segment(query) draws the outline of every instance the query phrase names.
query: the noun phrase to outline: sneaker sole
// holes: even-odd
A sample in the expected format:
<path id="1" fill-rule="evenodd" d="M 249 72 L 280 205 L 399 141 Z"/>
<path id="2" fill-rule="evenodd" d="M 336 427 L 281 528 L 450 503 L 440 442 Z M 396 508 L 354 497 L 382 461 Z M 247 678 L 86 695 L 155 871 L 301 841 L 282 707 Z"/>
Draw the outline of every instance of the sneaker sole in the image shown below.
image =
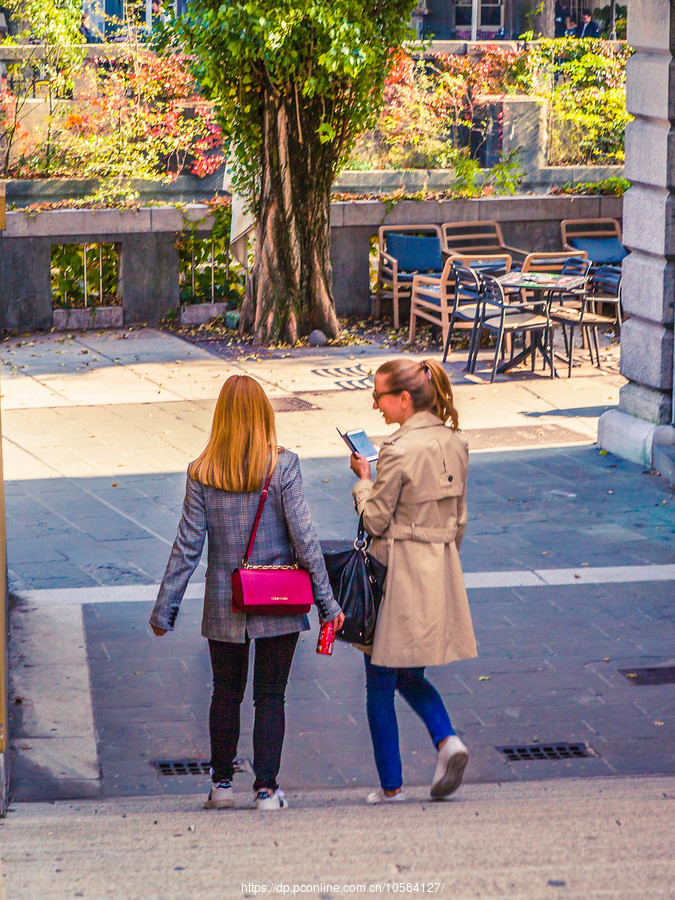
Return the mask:
<path id="1" fill-rule="evenodd" d="M 387 805 L 393 803 L 401 803 L 406 801 L 403 799 L 395 801 L 389 800 L 371 800 L 366 797 L 366 803 L 369 805 Z"/>
<path id="2" fill-rule="evenodd" d="M 431 797 L 435 799 L 441 799 L 448 796 L 458 789 L 461 784 L 464 772 L 468 762 L 468 753 L 462 751 L 458 751 L 449 757 L 444 775 L 432 784 L 430 792 Z"/>
<path id="3" fill-rule="evenodd" d="M 256 808 L 260 811 L 277 811 L 289 808 L 288 807 L 288 802 L 284 801 L 279 804 L 281 805 L 268 806 L 264 806 L 256 804 Z"/>
<path id="4" fill-rule="evenodd" d="M 234 800 L 213 800 L 207 799 L 204 803 L 204 809 L 213 809 L 232 808 L 236 805 Z"/>

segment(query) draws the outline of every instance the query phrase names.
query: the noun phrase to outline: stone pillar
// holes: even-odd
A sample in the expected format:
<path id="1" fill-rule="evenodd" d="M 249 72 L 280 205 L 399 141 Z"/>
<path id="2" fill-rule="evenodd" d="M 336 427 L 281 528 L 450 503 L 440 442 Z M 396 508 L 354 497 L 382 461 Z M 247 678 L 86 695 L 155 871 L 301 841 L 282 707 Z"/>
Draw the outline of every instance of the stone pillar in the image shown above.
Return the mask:
<path id="1" fill-rule="evenodd" d="M 514 150 L 518 151 L 517 163 L 526 175 L 535 176 L 538 171 L 547 165 L 547 104 L 542 100 L 520 95 L 504 95 L 503 100 L 502 141 L 502 156 Z"/>
<path id="2" fill-rule="evenodd" d="M 627 42 L 637 51 L 627 65 L 627 107 L 635 118 L 626 130 L 626 176 L 633 185 L 624 198 L 623 234 L 625 243 L 632 252 L 623 265 L 623 308 L 628 317 L 621 330 L 621 371 L 629 381 L 621 390 L 619 408 L 602 415 L 599 425 L 599 442 L 604 448 L 649 467 L 653 466 L 655 445 L 675 444 L 673 409 L 673 306 L 675 295 L 675 7 L 670 0 L 632 0 Z"/>
<path id="3" fill-rule="evenodd" d="M 0 329 L 15 331 L 42 329 L 48 330 L 52 327 L 51 267 L 50 242 L 40 238 L 25 237 L 19 240 L 8 238 L 3 235 L 0 239 Z"/>
<path id="4" fill-rule="evenodd" d="M 9 670 L 8 661 L 8 589 L 6 571 L 6 530 L 5 505 L 2 450 L 0 445 L 0 816 L 5 816 L 7 811 L 9 765 L 8 750 L 8 693 L 8 674 Z"/>
<path id="5" fill-rule="evenodd" d="M 122 240 L 118 289 L 123 304 L 125 325 L 143 322 L 154 325 L 171 311 L 179 309 L 179 258 L 176 246 L 176 233 L 138 233 L 131 235 L 125 235 Z"/>

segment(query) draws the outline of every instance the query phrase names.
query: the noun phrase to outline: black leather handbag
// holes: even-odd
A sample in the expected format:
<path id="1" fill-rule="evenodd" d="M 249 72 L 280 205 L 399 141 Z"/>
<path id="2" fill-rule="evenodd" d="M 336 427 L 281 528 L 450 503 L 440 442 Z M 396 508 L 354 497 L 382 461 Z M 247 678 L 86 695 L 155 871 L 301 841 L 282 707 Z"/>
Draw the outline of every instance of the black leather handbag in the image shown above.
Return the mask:
<path id="1" fill-rule="evenodd" d="M 352 549 L 340 552 L 323 554 L 333 593 L 345 616 L 344 626 L 335 634 L 336 638 L 346 642 L 368 645 L 373 643 L 377 615 L 384 589 L 387 567 L 378 561 L 366 551 L 372 539 L 365 533 L 362 515 L 359 520 L 357 536 Z"/>

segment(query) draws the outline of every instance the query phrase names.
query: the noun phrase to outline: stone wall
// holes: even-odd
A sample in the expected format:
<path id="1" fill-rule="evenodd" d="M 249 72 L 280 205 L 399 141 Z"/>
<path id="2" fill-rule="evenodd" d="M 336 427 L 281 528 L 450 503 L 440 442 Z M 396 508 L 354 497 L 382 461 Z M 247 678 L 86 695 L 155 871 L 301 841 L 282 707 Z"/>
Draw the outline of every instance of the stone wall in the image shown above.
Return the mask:
<path id="1" fill-rule="evenodd" d="M 501 224 L 506 244 L 532 251 L 554 251 L 561 250 L 560 221 L 567 218 L 587 218 L 608 217 L 622 219 L 622 199 L 613 197 L 567 196 L 518 196 L 506 198 L 484 198 L 427 202 L 403 201 L 393 207 L 378 200 L 333 203 L 331 212 L 333 277 L 333 291 L 338 314 L 359 314 L 367 311 L 370 280 L 369 261 L 370 240 L 382 225 L 413 224 L 495 220 Z"/>
<path id="2" fill-rule="evenodd" d="M 197 204 L 184 209 L 152 207 L 136 211 L 110 210 L 59 210 L 30 214 L 18 211 L 7 213 L 7 229 L 0 235 L 0 329 L 13 330 L 49 329 L 53 325 L 50 274 L 51 245 L 67 243 L 115 243 L 120 249 L 119 293 L 122 299 L 125 325 L 140 322 L 154 324 L 179 307 L 179 257 L 175 241 L 187 222 L 201 237 L 210 234 L 211 221 L 207 208 Z M 381 224 L 412 224 L 496 220 L 501 223 L 507 243 L 528 250 L 560 250 L 560 221 L 565 218 L 621 217 L 622 199 L 611 197 L 562 197 L 523 196 L 519 197 L 417 202 L 405 200 L 393 207 L 381 201 L 335 201 L 331 208 L 333 285 L 337 314 L 367 315 L 370 310 L 370 262 L 371 240 Z"/>
<path id="3" fill-rule="evenodd" d="M 7 227 L 0 237 L 0 329 L 13 330 L 49 329 L 53 326 L 50 267 L 52 245 L 75 243 L 115 243 L 120 249 L 119 293 L 123 302 L 125 324 L 140 322 L 155 323 L 179 306 L 179 258 L 175 240 L 186 224 L 199 223 L 198 233 L 209 234 L 212 229 L 207 207 L 196 205 L 182 210 L 175 208 L 150 208 L 134 211 L 112 210 L 63 210 L 42 212 L 36 215 L 17 212 L 7 213 Z"/>

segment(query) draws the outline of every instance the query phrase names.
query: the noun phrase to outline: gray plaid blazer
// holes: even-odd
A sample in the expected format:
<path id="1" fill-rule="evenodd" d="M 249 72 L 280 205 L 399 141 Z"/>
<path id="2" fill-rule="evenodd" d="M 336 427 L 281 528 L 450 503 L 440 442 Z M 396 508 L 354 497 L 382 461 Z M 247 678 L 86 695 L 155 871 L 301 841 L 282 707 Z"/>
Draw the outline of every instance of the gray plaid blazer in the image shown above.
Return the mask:
<path id="1" fill-rule="evenodd" d="M 201 635 L 210 639 L 244 644 L 246 632 L 250 638 L 270 637 L 307 630 L 310 626 L 307 615 L 261 615 L 233 612 L 231 606 L 231 573 L 241 563 L 250 535 L 261 493 L 234 493 L 205 486 L 191 478 L 188 473 L 185 498 L 178 530 L 150 621 L 158 627 L 172 631 L 190 577 L 199 563 L 205 538 L 208 533 L 208 559 Z M 305 499 L 298 456 L 285 449 L 279 453 L 251 556 L 251 563 L 261 565 L 292 564 L 294 548 L 300 564 L 309 571 L 316 604 L 321 620 L 332 620 L 339 614 L 340 608 L 333 597 L 316 531 Z"/>

